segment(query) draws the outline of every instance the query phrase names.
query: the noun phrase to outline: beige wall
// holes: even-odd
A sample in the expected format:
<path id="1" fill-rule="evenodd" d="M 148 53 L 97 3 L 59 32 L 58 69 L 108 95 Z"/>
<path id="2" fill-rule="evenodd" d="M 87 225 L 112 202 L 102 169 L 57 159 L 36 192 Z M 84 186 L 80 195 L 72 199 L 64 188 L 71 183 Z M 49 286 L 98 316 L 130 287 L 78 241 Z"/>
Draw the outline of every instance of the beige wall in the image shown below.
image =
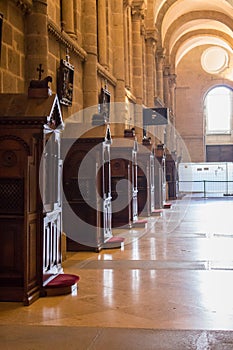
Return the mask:
<path id="1" fill-rule="evenodd" d="M 180 62 L 177 68 L 176 107 L 176 129 L 181 135 L 189 150 L 192 162 L 200 162 L 205 161 L 205 145 L 206 141 L 205 132 L 204 105 L 204 98 L 209 89 L 219 84 L 226 84 L 233 87 L 232 80 L 229 79 L 233 68 L 232 56 L 230 62 L 230 67 L 223 72 L 215 75 L 207 73 L 204 71 L 201 65 L 201 56 L 203 52 L 208 46 L 200 46 L 193 49 L 187 54 L 183 58 Z M 232 143 L 231 139 L 218 138 L 218 142 L 223 143 L 229 142 Z"/>

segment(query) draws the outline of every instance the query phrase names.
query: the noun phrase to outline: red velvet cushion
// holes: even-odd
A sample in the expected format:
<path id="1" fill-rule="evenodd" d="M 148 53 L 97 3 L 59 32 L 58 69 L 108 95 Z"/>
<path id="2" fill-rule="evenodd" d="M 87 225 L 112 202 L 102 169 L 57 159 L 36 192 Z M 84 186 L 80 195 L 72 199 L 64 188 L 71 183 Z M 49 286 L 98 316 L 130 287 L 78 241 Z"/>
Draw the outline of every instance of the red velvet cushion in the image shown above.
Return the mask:
<path id="1" fill-rule="evenodd" d="M 53 288 L 64 287 L 68 287 L 73 285 L 79 281 L 80 277 L 76 275 L 70 274 L 59 274 L 46 285 L 46 288 Z"/>

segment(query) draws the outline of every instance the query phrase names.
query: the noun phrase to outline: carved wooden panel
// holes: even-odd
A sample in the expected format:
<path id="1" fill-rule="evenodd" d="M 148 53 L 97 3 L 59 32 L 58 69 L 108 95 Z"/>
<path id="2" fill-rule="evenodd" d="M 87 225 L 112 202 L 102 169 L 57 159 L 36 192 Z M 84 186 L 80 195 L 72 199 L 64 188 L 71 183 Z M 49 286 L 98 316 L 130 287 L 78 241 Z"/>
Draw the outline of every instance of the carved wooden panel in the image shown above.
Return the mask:
<path id="1" fill-rule="evenodd" d="M 113 214 L 112 215 L 112 223 L 113 227 L 117 227 L 130 226 L 131 228 L 133 222 L 137 221 L 138 215 L 137 188 L 137 152 L 133 150 L 134 144 L 132 142 L 124 147 L 117 145 L 111 148 L 111 170 L 112 168 L 111 175 L 112 203 Z"/>
<path id="2" fill-rule="evenodd" d="M 154 155 L 148 150 L 148 151 L 144 149 L 140 152 L 139 150 L 137 160 L 138 158 L 138 210 L 139 214 L 147 216 L 151 214 L 154 209 L 154 183 L 155 179 L 154 168 Z"/>
<path id="3" fill-rule="evenodd" d="M 63 186 L 64 190 L 63 211 L 63 216 L 64 230 L 67 235 L 67 246 L 68 250 L 100 250 L 105 240 L 111 237 L 111 202 L 110 197 L 111 193 L 110 184 L 110 145 L 106 144 L 101 138 L 97 139 L 91 138 L 80 138 L 75 141 L 69 150 L 64 160 L 63 173 Z"/>

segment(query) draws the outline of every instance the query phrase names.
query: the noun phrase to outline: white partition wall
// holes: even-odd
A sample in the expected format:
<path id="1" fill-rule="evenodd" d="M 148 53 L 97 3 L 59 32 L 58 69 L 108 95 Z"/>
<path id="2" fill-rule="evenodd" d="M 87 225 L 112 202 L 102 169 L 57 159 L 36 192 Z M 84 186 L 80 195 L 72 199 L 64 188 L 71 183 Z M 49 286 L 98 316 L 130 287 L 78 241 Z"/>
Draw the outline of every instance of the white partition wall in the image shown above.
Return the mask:
<path id="1" fill-rule="evenodd" d="M 216 162 L 212 163 L 208 162 L 209 163 L 180 163 L 178 168 L 179 180 L 179 192 L 192 192 L 209 194 L 228 195 L 233 194 L 233 163 L 225 162 L 218 163 Z"/>

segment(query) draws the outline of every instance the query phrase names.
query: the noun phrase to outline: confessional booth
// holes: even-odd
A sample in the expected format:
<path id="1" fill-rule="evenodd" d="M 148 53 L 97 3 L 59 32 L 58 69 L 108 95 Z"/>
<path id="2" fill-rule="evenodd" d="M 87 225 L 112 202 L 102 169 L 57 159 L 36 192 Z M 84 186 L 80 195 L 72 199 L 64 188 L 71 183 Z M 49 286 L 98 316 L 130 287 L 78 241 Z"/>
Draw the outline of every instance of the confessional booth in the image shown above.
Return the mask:
<path id="1" fill-rule="evenodd" d="M 138 177 L 137 181 L 138 185 L 137 187 L 138 191 L 137 195 L 138 197 L 138 216 L 150 216 L 153 212 L 155 208 L 155 164 L 154 151 L 153 146 L 149 138 L 144 138 L 141 144 L 138 145 L 138 154 L 137 158 L 138 164 Z"/>
<path id="2" fill-rule="evenodd" d="M 62 213 L 60 183 L 62 166 L 60 155 L 60 131 L 63 125 L 61 112 L 57 96 L 51 94 L 46 81 L 44 87 L 40 81 L 39 87 L 32 83 L 27 94 L 0 94 L 0 227 L 0 301 L 20 301 L 28 305 L 45 294 L 44 288 L 49 281 L 62 271 L 61 260 L 61 220 Z"/>
<path id="3" fill-rule="evenodd" d="M 156 190 L 155 195 L 155 209 L 159 209 L 163 208 L 166 202 L 167 196 L 166 174 L 166 156 L 164 144 L 158 144 L 156 148 L 155 149 L 155 185 Z"/>
<path id="4" fill-rule="evenodd" d="M 113 138 L 111 149 L 111 180 L 112 202 L 112 226 L 115 228 L 121 228 L 126 227 L 131 228 L 138 220 L 138 204 L 137 173 L 137 162 L 138 144 L 134 137 L 128 137 L 126 136 L 121 138 Z"/>
<path id="5" fill-rule="evenodd" d="M 175 152 L 169 153 L 171 152 L 166 152 L 166 162 L 165 160 L 166 168 L 166 180 L 168 188 L 167 190 L 168 192 L 168 198 L 171 199 L 176 199 L 177 197 L 178 176 L 177 170 L 178 168 L 178 161 L 177 156 Z"/>
<path id="6" fill-rule="evenodd" d="M 110 154 L 111 138 L 110 129 L 108 125 L 93 126 L 92 124 L 70 123 L 66 123 L 64 133 L 62 139 L 62 156 L 64 160 L 63 173 L 63 190 L 64 194 L 63 201 L 63 225 L 67 240 L 67 251 L 77 251 L 88 250 L 97 252 L 104 248 L 106 243 L 112 238 L 112 227 L 111 220 L 112 216 L 111 207 L 111 185 Z"/>

